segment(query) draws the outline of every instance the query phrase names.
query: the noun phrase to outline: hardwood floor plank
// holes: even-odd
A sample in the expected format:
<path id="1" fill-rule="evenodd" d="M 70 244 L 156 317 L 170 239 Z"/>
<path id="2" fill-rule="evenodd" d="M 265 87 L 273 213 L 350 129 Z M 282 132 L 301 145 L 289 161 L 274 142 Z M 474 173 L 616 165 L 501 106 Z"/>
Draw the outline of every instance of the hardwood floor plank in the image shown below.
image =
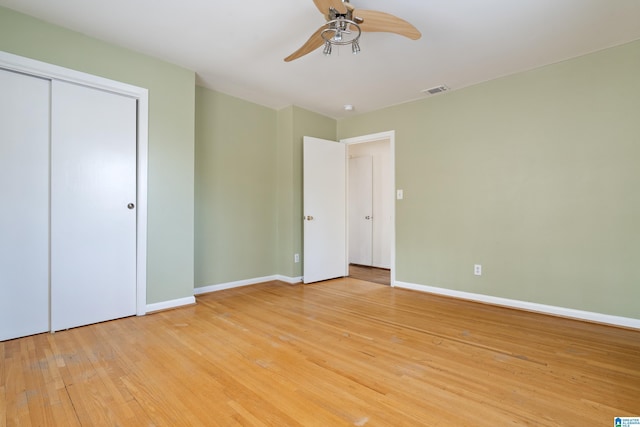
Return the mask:
<path id="1" fill-rule="evenodd" d="M 7 358 L 4 344 L 0 342 L 0 427 L 6 427 L 7 423 L 8 406 L 7 401 L 8 399 L 6 391 L 6 387 L 8 383 L 6 370 L 7 368 L 7 363 L 5 363 L 5 359 Z"/>
<path id="2" fill-rule="evenodd" d="M 0 343 L 0 427 L 64 425 L 163 426 L 406 426 L 462 425 L 489 426 L 510 424 L 545 426 L 611 425 L 614 416 L 640 416 L 640 331 L 598 325 L 404 290 L 355 279 L 344 278 L 311 285 L 294 285 L 272 282 L 197 296 L 197 305 L 140 317 L 132 317 L 51 334 L 43 334 Z"/>

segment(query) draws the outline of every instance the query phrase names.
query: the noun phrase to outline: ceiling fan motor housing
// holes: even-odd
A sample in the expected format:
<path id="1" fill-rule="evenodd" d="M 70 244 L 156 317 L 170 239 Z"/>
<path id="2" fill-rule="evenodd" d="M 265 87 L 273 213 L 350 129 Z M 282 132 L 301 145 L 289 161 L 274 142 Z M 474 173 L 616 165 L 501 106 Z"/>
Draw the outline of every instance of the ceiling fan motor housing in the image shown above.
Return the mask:
<path id="1" fill-rule="evenodd" d="M 362 33 L 357 22 L 353 20 L 353 11 L 348 8 L 346 13 L 341 13 L 332 7 L 329 11 L 328 17 L 329 19 L 326 24 L 327 28 L 320 34 L 326 43 L 338 45 L 346 45 L 356 43 Z"/>

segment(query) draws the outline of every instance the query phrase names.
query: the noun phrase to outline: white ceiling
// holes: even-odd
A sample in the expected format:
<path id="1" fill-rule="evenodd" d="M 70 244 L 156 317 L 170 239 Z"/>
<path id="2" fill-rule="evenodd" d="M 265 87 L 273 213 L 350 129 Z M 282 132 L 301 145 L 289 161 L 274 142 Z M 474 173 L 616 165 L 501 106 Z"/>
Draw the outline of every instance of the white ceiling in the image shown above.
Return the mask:
<path id="1" fill-rule="evenodd" d="M 108 0 L 0 0 L 1 5 L 123 47 L 150 55 L 195 71 L 199 85 L 277 109 L 293 104 L 335 118 L 365 112 L 425 97 L 421 90 L 444 84 L 453 90 L 506 75 L 560 61 L 609 47 L 640 39 L 640 0 L 351 0 L 354 8 L 380 10 L 406 19 L 422 31 L 422 38 L 415 41 L 390 33 L 363 33 L 360 44 L 362 52 L 355 57 L 347 46 L 325 58 L 320 49 L 287 64 L 282 60 L 302 45 L 325 20 L 310 0 Z M 343 111 L 343 104 L 354 104 L 354 112 Z"/>

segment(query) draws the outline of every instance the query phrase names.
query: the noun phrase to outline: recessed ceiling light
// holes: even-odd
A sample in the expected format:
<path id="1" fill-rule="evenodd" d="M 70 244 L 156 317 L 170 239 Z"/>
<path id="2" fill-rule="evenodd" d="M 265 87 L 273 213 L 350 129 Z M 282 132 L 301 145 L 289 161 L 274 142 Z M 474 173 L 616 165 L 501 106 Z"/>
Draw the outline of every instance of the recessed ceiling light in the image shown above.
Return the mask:
<path id="1" fill-rule="evenodd" d="M 354 110 L 354 106 L 351 104 L 345 104 L 344 107 L 343 107 L 345 111 L 352 111 Z"/>

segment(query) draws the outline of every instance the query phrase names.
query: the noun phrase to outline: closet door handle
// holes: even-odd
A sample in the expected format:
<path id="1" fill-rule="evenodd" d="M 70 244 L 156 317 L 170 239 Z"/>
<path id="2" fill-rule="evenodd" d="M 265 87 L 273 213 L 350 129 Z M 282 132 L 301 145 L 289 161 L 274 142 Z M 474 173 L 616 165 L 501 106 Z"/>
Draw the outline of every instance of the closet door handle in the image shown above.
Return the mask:
<path id="1" fill-rule="evenodd" d="M 131 210 L 135 208 L 135 207 L 134 203 L 129 203 L 127 206 L 127 208 Z"/>

